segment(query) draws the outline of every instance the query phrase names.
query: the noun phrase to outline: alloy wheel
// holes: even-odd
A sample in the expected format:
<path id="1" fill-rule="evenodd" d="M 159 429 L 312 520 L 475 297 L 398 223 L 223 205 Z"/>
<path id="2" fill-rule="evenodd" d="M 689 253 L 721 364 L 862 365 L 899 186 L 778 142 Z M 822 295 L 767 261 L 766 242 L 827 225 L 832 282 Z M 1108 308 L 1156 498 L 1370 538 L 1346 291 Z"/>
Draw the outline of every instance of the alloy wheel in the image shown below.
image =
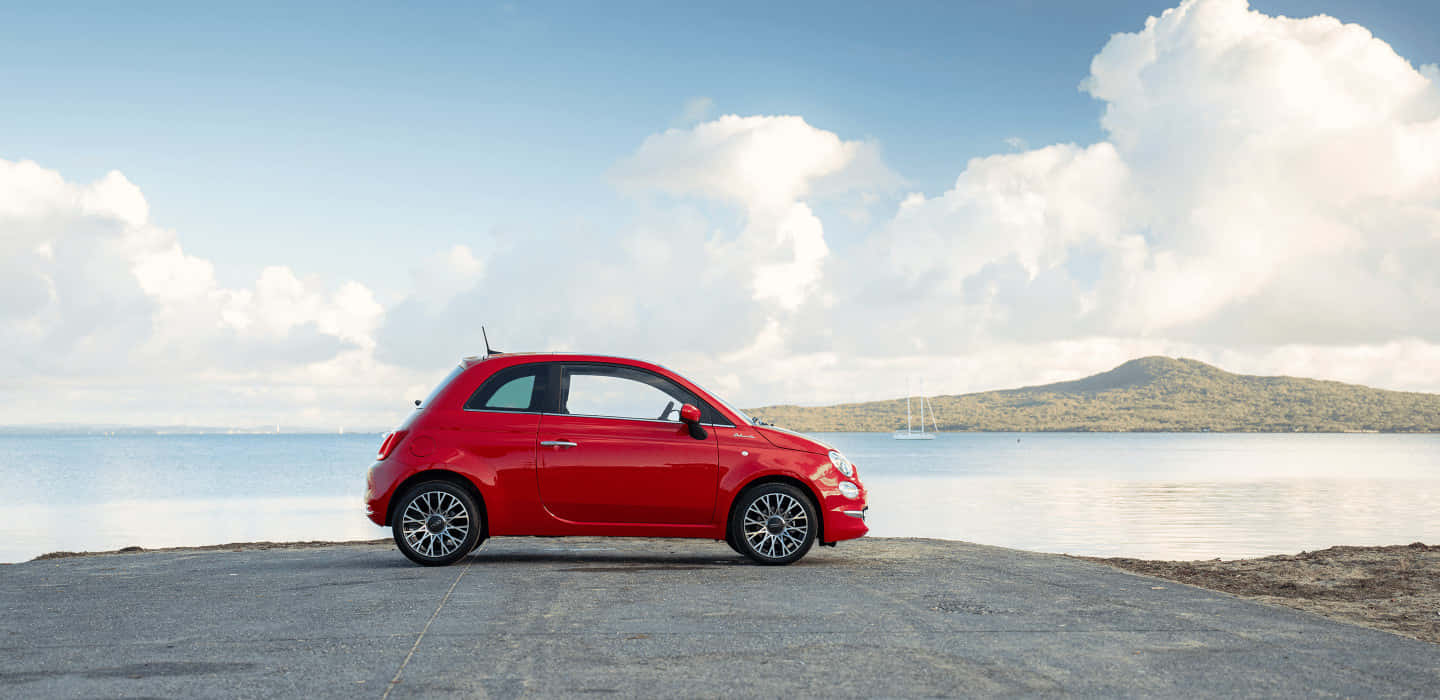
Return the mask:
<path id="1" fill-rule="evenodd" d="M 743 515 L 743 536 L 753 551 L 765 558 L 780 559 L 791 556 L 807 543 L 810 525 L 810 519 L 805 507 L 799 500 L 789 494 L 781 492 L 769 492 L 761 495 L 749 504 Z"/>
<path id="2" fill-rule="evenodd" d="M 401 515 L 401 530 L 406 543 L 412 550 L 426 557 L 439 558 L 450 556 L 465 545 L 472 526 L 471 517 L 466 505 L 457 496 L 439 489 L 421 492 L 409 501 Z"/>

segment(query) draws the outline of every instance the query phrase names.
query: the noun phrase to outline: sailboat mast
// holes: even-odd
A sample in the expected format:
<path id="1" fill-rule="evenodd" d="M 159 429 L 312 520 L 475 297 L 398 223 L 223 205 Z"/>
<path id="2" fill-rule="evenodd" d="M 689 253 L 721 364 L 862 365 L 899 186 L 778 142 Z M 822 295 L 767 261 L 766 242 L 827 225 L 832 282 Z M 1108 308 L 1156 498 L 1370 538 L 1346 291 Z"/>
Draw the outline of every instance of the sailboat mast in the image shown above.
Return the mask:
<path id="1" fill-rule="evenodd" d="M 912 432 L 911 407 L 911 397 L 907 388 L 907 433 Z"/>
<path id="2" fill-rule="evenodd" d="M 920 431 L 923 435 L 924 431 L 925 405 L 926 402 L 923 381 L 922 380 L 920 387 Z"/>
<path id="3" fill-rule="evenodd" d="M 938 424 L 932 432 L 927 432 L 925 428 L 926 408 L 928 402 L 924 392 L 924 386 L 923 379 L 920 383 L 919 394 L 914 393 L 911 379 L 906 380 L 906 427 L 904 431 L 896 429 L 893 434 L 893 438 L 899 440 L 933 440 L 938 430 Z M 917 395 L 919 402 L 919 430 L 915 430 L 915 402 Z M 932 424 L 936 423 L 933 405 L 930 405 L 929 411 Z"/>

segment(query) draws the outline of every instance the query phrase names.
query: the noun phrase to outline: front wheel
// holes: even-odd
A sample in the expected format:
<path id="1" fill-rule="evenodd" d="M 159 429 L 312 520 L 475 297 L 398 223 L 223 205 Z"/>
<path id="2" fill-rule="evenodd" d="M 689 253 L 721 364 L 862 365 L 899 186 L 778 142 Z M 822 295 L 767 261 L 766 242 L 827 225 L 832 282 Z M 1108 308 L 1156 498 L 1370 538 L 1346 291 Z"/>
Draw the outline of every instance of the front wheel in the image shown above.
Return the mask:
<path id="1" fill-rule="evenodd" d="M 483 524 L 475 499 L 464 489 L 447 481 L 431 481 L 416 485 L 402 496 L 394 512 L 392 527 L 395 542 L 405 556 L 418 564 L 429 566 L 444 566 L 458 561 L 474 549 L 481 540 Z"/>
<path id="2" fill-rule="evenodd" d="M 807 494 L 794 486 L 782 483 L 768 483 L 748 490 L 740 496 L 731 512 L 729 527 L 731 544 L 741 553 L 760 564 L 771 565 L 789 564 L 802 558 L 814 544 L 818 529 L 818 518 L 815 508 Z"/>

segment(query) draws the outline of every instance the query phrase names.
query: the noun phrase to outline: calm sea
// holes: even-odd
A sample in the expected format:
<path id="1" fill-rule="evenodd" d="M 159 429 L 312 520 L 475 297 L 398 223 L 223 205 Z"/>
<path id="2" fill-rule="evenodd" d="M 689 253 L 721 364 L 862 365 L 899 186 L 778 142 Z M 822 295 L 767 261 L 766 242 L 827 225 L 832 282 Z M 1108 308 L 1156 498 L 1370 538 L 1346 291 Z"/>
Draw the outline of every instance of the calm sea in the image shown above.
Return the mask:
<path id="1" fill-rule="evenodd" d="M 872 535 L 948 538 L 1048 552 L 1152 558 L 1230 558 L 1312 550 L 1338 544 L 1397 544 L 1440 541 L 1440 436 L 1355 434 L 946 434 L 933 441 L 896 441 L 884 434 L 821 434 L 855 461 L 870 492 Z M 388 537 L 388 531 L 365 520 L 359 496 L 380 435 L 202 435 L 186 436 L 0 436 L 0 484 L 7 513 L 0 520 L 0 562 L 22 561 L 48 551 L 199 545 L 239 541 L 353 540 Z"/>

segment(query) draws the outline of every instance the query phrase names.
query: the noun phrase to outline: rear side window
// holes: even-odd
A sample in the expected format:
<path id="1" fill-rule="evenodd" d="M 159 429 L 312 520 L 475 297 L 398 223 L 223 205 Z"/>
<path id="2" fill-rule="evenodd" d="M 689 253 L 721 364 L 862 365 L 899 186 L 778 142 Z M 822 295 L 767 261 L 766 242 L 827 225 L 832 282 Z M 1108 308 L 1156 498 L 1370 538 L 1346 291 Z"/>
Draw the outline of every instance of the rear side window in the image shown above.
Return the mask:
<path id="1" fill-rule="evenodd" d="M 463 407 L 467 410 L 480 410 L 538 412 L 543 410 L 547 381 L 549 374 L 547 365 L 533 364 L 512 367 L 501 370 L 487 380 L 470 398 Z"/>
<path id="2" fill-rule="evenodd" d="M 509 380 L 500 386 L 496 390 L 485 402 L 483 407 L 493 409 L 527 409 L 531 406 L 535 377 L 532 373 Z"/>

